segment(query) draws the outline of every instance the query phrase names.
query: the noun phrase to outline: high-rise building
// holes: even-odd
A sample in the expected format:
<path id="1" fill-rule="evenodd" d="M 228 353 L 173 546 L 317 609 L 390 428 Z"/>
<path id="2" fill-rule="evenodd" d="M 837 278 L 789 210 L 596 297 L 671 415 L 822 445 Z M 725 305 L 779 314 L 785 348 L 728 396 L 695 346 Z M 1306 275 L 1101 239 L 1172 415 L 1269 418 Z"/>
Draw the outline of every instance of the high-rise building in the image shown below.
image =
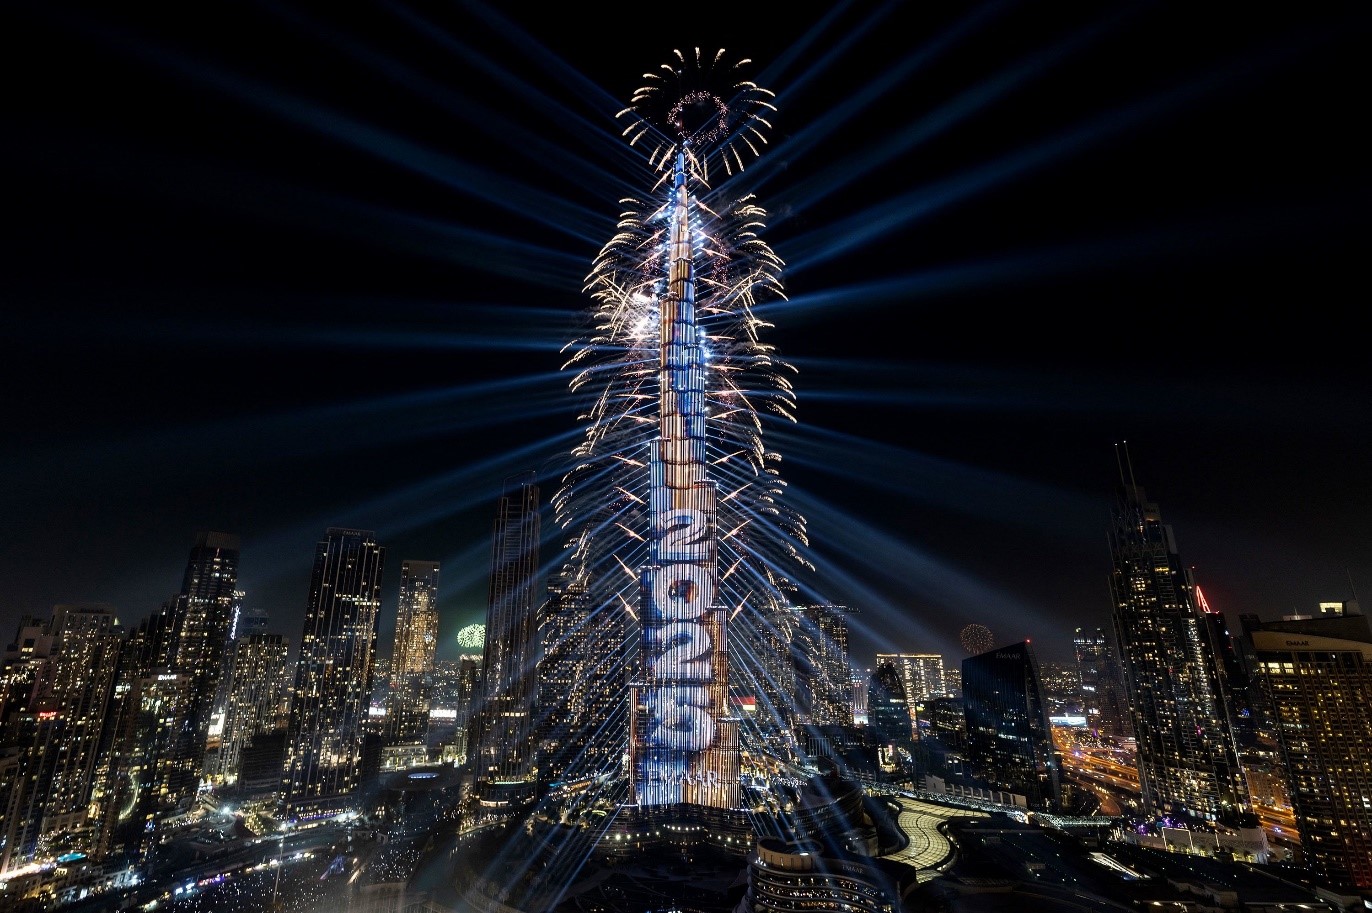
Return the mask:
<path id="1" fill-rule="evenodd" d="M 231 641 L 257 633 L 267 633 L 270 626 L 270 618 L 266 611 L 245 607 L 244 602 L 245 593 L 238 590 L 235 594 L 235 612 L 231 635 Z"/>
<path id="2" fill-rule="evenodd" d="M 1305 864 L 1324 886 L 1366 892 L 1372 889 L 1372 723 L 1372 633 L 1365 615 L 1340 613 L 1261 624 L 1249 632 L 1256 657 L 1258 675 L 1273 712 Z"/>
<path id="3" fill-rule="evenodd" d="M 3 707 L 8 711 L 1 723 L 0 747 L 13 752 L 5 805 L 0 808 L 0 874 L 32 861 L 48 861 L 69 851 L 97 857 L 103 844 L 101 831 L 114 796 L 102 775 L 108 772 L 108 717 L 115 686 L 122 634 L 112 608 L 100 605 L 58 605 L 46 624 L 24 623 L 4 662 Z"/>
<path id="4" fill-rule="evenodd" d="M 459 763 L 464 763 L 474 750 L 473 740 L 484 689 L 480 654 L 462 655 L 457 664 L 453 699 L 454 721 L 452 736 L 446 745 L 440 746 L 440 754 Z"/>
<path id="5" fill-rule="evenodd" d="M 872 670 L 868 669 L 860 669 L 855 666 L 851 671 L 853 714 L 854 726 L 865 726 L 869 723 L 868 710 L 868 691 L 867 686 Z"/>
<path id="6" fill-rule="evenodd" d="M 706 343 L 697 324 L 695 264 L 697 230 L 685 149 L 678 149 L 673 162 L 672 199 L 664 213 L 668 233 L 655 321 L 658 331 L 656 436 L 648 443 L 647 560 L 641 569 L 639 661 L 630 701 L 630 788 L 639 806 L 695 805 L 733 809 L 738 802 L 739 722 L 729 699 L 728 608 L 718 600 L 719 564 L 718 490 L 707 454 Z"/>
<path id="7" fill-rule="evenodd" d="M 759 610 L 755 624 L 738 625 L 730 630 L 730 656 L 748 658 L 747 662 L 733 662 L 732 668 L 742 668 L 746 673 L 731 678 L 731 687 L 743 709 L 741 721 L 751 745 L 768 747 L 771 752 L 784 754 L 794 742 L 793 726 L 797 721 L 797 670 L 792 648 L 797 628 L 797 611 L 789 606 L 778 605 Z"/>
<path id="8" fill-rule="evenodd" d="M 422 744 L 426 742 L 434 683 L 435 661 L 438 631 L 438 603 L 439 563 L 435 561 L 404 560 L 402 564 L 395 639 L 389 665 L 389 689 L 387 693 L 387 741 L 389 745 Z"/>
<path id="9" fill-rule="evenodd" d="M 170 784 L 172 778 L 163 774 L 175 721 L 182 718 L 187 701 L 185 678 L 172 671 L 173 601 L 169 601 L 142 619 L 123 644 L 116 688 L 117 704 L 113 738 L 112 783 L 119 796 L 117 803 L 125 808 L 118 824 L 116 841 L 132 851 L 156 845 L 156 822 L 175 811 L 174 803 L 164 800 L 161 784 Z M 169 789 L 167 798 L 175 799 Z"/>
<path id="10" fill-rule="evenodd" d="M 916 734 L 918 738 L 919 707 L 935 698 L 946 696 L 947 692 L 942 654 L 928 653 L 877 653 L 876 660 L 877 664 L 889 663 L 895 667 L 903 683 L 912 720 L 915 721 Z"/>
<path id="11" fill-rule="evenodd" d="M 1073 645 L 1081 687 L 1084 713 L 1090 726 L 1101 734 L 1119 740 L 1129 738 L 1131 731 L 1123 674 L 1116 653 L 1106 632 L 1100 628 L 1090 629 L 1079 627 L 1075 630 Z"/>
<path id="12" fill-rule="evenodd" d="M 778 455 L 762 441 L 761 407 L 789 416 L 793 397 L 785 366 L 761 339 L 754 304 L 780 291 L 779 262 L 757 236 L 762 212 L 750 199 L 725 200 L 712 176 L 737 169 L 757 145 L 731 143 L 724 134 L 764 128 L 771 94 L 701 59 L 700 88 L 678 96 L 680 85 L 645 88 L 623 112 L 637 137 L 649 137 L 660 190 L 621 214 L 615 235 L 598 254 L 586 287 L 594 302 L 593 331 L 568 345 L 572 388 L 584 401 L 585 434 L 552 502 L 552 515 L 567 535 L 562 567 L 585 586 L 593 611 L 624 611 L 635 648 L 625 664 L 630 683 L 629 792 L 617 821 L 702 817 L 718 835 L 720 820 L 739 811 L 739 767 L 745 735 L 759 758 L 782 733 L 770 711 L 777 707 L 785 677 L 769 673 L 765 630 L 801 589 L 791 577 L 813 569 L 804 557 L 804 519 L 788 506 Z M 702 132 L 680 115 L 680 104 L 701 111 L 716 104 L 721 118 Z M 851 716 L 846 670 L 842 708 L 834 716 Z"/>
<path id="13" fill-rule="evenodd" d="M 577 744 L 590 721 L 586 705 L 593 691 L 586 684 L 586 643 L 590 635 L 589 612 L 584 589 L 574 582 L 559 578 L 549 585 L 545 613 L 540 629 L 541 658 L 538 663 L 535 734 L 539 775 L 543 784 L 563 780 L 576 759 Z"/>
<path id="14" fill-rule="evenodd" d="M 184 711 L 185 720 L 170 744 L 168 787 L 177 795 L 174 805 L 185 807 L 198 785 L 217 694 L 225 666 L 225 655 L 241 595 L 236 589 L 240 550 L 239 536 L 223 532 L 201 531 L 189 555 L 180 592 L 174 600 L 172 670 L 186 678 L 188 701 Z"/>
<path id="15" fill-rule="evenodd" d="M 879 662 L 868 682 L 868 728 L 876 742 L 886 744 L 907 743 L 913 741 L 913 720 L 900 670 L 891 662 Z"/>
<path id="16" fill-rule="evenodd" d="M 543 654 L 538 667 L 537 727 L 539 777 L 545 783 L 600 774 L 616 769 L 627 749 L 627 725 L 613 723 L 623 719 L 627 710 L 627 681 L 624 674 L 627 643 L 626 617 L 609 609 L 593 614 L 584 585 L 560 575 L 550 586 L 540 633 Z"/>
<path id="17" fill-rule="evenodd" d="M 1143 808 L 1149 816 L 1217 822 L 1232 826 L 1247 825 L 1251 812 L 1248 788 L 1238 757 L 1218 648 L 1212 639 L 1215 628 L 1204 620 L 1190 569 L 1181 563 L 1171 526 L 1163 524 L 1158 505 L 1146 499 L 1143 489 L 1134 483 L 1132 467 L 1126 465 L 1110 531 L 1112 618 L 1121 655 L 1136 742 Z"/>
<path id="18" fill-rule="evenodd" d="M 494 527 L 483 662 L 483 698 L 475 718 L 476 778 L 482 801 L 495 808 L 525 803 L 534 797 L 534 704 L 538 655 L 538 611 L 540 600 L 540 559 L 541 527 L 539 489 L 532 472 L 506 479 L 498 502 Z"/>
<path id="19" fill-rule="evenodd" d="M 218 770 L 217 754 L 207 757 L 212 725 L 223 700 L 227 645 L 242 594 L 236 590 L 240 540 L 234 534 L 201 530 L 190 550 L 178 593 L 145 618 L 123 643 L 117 674 L 109 779 L 119 812 L 117 841 L 132 849 L 140 846 L 146 860 L 160 840 L 162 822 L 190 810 L 203 778 L 215 776 Z"/>
<path id="20" fill-rule="evenodd" d="M 229 679 L 218 757 L 218 775 L 222 783 L 233 784 L 238 781 L 244 752 L 258 737 L 284 729 L 288 721 L 290 671 L 288 666 L 289 640 L 280 634 L 253 633 L 239 638 L 234 642 L 228 667 Z"/>
<path id="21" fill-rule="evenodd" d="M 960 698 L 962 693 L 961 676 L 961 669 L 959 665 L 954 665 L 950 667 L 945 667 L 944 673 L 947 692 L 951 697 Z"/>
<path id="22" fill-rule="evenodd" d="M 973 776 L 991 789 L 1024 796 L 1028 808 L 1045 811 L 1058 811 L 1061 801 L 1061 762 L 1053 741 L 1038 663 L 1028 641 L 997 648 L 962 661 L 962 700 L 966 724 L 966 757 Z"/>
<path id="23" fill-rule="evenodd" d="M 852 726 L 851 673 L 849 658 L 849 639 L 848 616 L 852 610 L 845 606 L 817 604 L 800 607 L 795 610 L 795 622 L 791 650 L 796 670 L 798 713 L 803 721 L 817 725 Z"/>
<path id="24" fill-rule="evenodd" d="M 344 811 L 352 804 L 364 772 L 364 734 L 373 682 L 375 651 L 381 600 L 380 595 L 385 552 L 371 531 L 330 527 L 316 549 L 289 715 L 286 765 L 282 787 L 283 810 L 294 819 Z"/>
<path id="25" fill-rule="evenodd" d="M 946 689 L 943 658 L 941 654 L 925 653 L 877 653 L 875 658 L 878 663 L 889 662 L 896 667 L 906 688 L 907 696 L 911 701 L 920 702 L 946 695 Z"/>

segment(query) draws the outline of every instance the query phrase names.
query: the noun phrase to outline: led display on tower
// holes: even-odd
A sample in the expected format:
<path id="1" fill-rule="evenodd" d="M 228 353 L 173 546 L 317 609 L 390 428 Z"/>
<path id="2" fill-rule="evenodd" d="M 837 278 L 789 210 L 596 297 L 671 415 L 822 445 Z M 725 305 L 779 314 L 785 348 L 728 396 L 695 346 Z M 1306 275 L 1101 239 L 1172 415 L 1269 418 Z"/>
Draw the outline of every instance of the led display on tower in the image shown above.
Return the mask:
<path id="1" fill-rule="evenodd" d="M 661 356 L 659 374 L 659 434 L 650 454 L 651 562 L 644 571 L 641 622 L 641 681 L 634 685 L 632 703 L 632 776 L 636 798 L 642 806 L 684 802 L 732 808 L 737 800 L 738 723 L 728 715 L 728 667 L 726 614 L 717 603 L 716 489 L 706 471 L 705 359 L 695 323 L 692 231 L 684 152 L 678 152 L 674 178 L 667 293 L 659 301 Z"/>

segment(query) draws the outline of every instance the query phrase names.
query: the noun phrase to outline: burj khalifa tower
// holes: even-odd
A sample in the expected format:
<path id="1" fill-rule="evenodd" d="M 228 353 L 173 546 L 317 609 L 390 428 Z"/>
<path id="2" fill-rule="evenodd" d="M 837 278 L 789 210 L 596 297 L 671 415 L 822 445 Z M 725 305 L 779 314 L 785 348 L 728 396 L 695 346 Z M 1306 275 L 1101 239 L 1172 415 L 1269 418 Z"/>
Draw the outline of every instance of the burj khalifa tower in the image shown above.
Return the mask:
<path id="1" fill-rule="evenodd" d="M 806 570 L 804 520 L 786 505 L 779 455 L 765 446 L 762 433 L 770 420 L 793 421 L 792 371 L 761 338 L 770 325 L 755 313 L 759 305 L 783 302 L 782 262 L 760 237 L 767 214 L 745 188 L 745 170 L 766 148 L 772 93 L 739 76 L 748 61 L 727 63 L 723 50 L 708 58 L 696 50 L 662 66 L 619 114 L 631 145 L 645 151 L 653 185 L 646 198 L 624 200 L 616 234 L 597 256 L 586 287 L 594 302 L 588 334 L 567 346 L 571 389 L 584 399 L 585 436 L 553 502 L 555 521 L 571 535 L 563 576 L 584 586 L 597 617 L 590 624 L 624 631 L 624 717 L 618 726 L 595 720 L 597 738 L 622 739 L 628 804 L 639 807 L 695 806 L 738 809 L 740 769 L 761 748 L 749 734 L 767 727 L 742 724 L 739 707 L 757 708 L 754 716 L 784 718 L 785 709 L 760 701 L 770 669 L 763 628 L 791 599 L 797 575 Z"/>

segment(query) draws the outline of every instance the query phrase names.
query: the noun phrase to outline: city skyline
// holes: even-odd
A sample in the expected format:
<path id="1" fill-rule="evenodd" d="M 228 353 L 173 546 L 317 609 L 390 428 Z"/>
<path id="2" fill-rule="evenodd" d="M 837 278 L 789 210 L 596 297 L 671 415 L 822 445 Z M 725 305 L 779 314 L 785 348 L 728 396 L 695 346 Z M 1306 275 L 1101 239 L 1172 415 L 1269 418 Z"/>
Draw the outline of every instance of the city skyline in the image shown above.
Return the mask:
<path id="1" fill-rule="evenodd" d="M 18 8 L 35 62 L 9 153 L 23 173 L 7 298 L 18 302 L 15 355 L 4 374 L 17 409 L 7 447 L 6 547 L 0 550 L 0 622 L 90 600 L 112 604 L 128 629 L 175 593 L 186 547 L 201 528 L 239 535 L 245 608 L 270 614 L 270 630 L 296 638 L 307 602 L 310 549 L 327 526 L 373 529 L 389 551 L 379 644 L 390 644 L 401 559 L 443 563 L 439 658 L 456 658 L 456 630 L 483 617 L 490 503 L 506 475 L 554 467 L 575 441 L 558 350 L 584 307 L 584 273 L 613 222 L 626 158 L 613 116 L 637 74 L 695 39 L 751 57 L 781 108 L 766 163 L 757 168 L 772 246 L 786 263 L 788 301 L 766 311 L 780 355 L 794 364 L 799 423 L 771 436 L 814 545 L 820 589 L 853 612 L 854 655 L 929 651 L 959 660 L 958 630 L 981 622 L 1005 645 L 1031 638 L 1045 660 L 1070 656 L 1072 631 L 1109 625 L 1107 522 L 1119 439 L 1129 446 L 1215 609 L 1273 618 L 1372 587 L 1362 465 L 1369 440 L 1365 373 L 1340 312 L 1365 220 L 1366 174 L 1344 119 L 1355 72 L 1348 53 L 1367 18 L 1287 17 L 1062 5 L 1049 17 L 1007 4 L 891 13 L 839 5 L 825 22 L 736 20 L 717 33 L 648 19 L 588 39 L 554 16 L 503 25 L 494 10 L 410 7 L 382 16 L 249 7 L 218 23 L 185 11 L 120 19 L 76 5 Z M 909 34 L 908 48 L 891 48 L 882 34 Z"/>
<path id="2" fill-rule="evenodd" d="M 1361 477 L 1330 472 L 1336 440 L 1326 407 L 1362 432 L 1357 364 L 1326 341 L 1317 397 L 1296 323 L 1244 337 L 1258 315 L 1352 277 L 1362 165 L 1341 146 L 1303 161 L 1269 127 L 1340 139 L 1336 94 L 1315 103 L 1316 73 L 1341 73 L 1350 17 L 1234 21 L 1135 8 L 839 4 L 814 20 L 734 21 L 777 42 L 765 58 L 681 42 L 619 93 L 616 78 L 551 54 L 584 19 L 421 1 L 366 10 L 244 5 L 149 15 L 67 6 L 22 11 L 82 62 L 70 71 L 35 41 L 45 87 L 76 90 L 20 128 L 31 167 L 17 197 L 47 203 L 20 242 L 17 285 L 74 306 L 14 353 L 36 393 L 14 409 L 21 443 L 49 431 L 90 446 L 49 463 L 17 447 L 13 490 L 24 574 L 115 590 L 147 569 L 132 556 L 176 514 L 224 499 L 218 522 L 198 524 L 178 592 L 133 624 L 110 601 L 72 598 L 25 615 L 0 661 L 0 894 L 17 913 L 168 909 L 511 911 L 761 911 L 781 906 L 968 910 L 1007 890 L 1068 909 L 1210 905 L 1360 909 L 1372 891 L 1368 805 L 1372 632 L 1355 599 L 1364 528 Z M 1271 546 L 1284 560 L 1261 565 L 1294 593 L 1340 558 L 1347 600 L 1264 610 L 1258 571 L 1213 584 L 1184 527 L 1195 516 L 1222 518 L 1228 559 L 1247 568 Z M 286 611 L 288 529 L 319 520 L 303 618 Z M 1108 559 L 1106 626 L 1081 584 L 1090 507 Z M 1124 422 L 1153 432 L 1112 436 L 1109 498 L 1097 499 L 1084 436 Z M 258 552 L 272 558 L 281 592 L 251 595 L 252 518 L 277 524 Z M 56 232 L 90 244 L 68 272 L 33 254 Z M 75 171 L 45 141 L 107 128 Z M 1176 494 L 1157 475 L 1198 485 L 1186 517 L 1163 511 Z M 574 318 L 562 310 L 572 263 L 589 240 Z M 1331 487 L 1329 504 L 1288 505 L 1315 480 Z M 475 585 L 484 591 L 484 625 L 463 616 Z M 454 664 L 435 647 L 458 638 L 473 654 Z M 1289 362 L 1255 362 L 1279 334 Z M 771 84 L 800 91 L 796 121 Z M 44 499 L 32 483 L 44 472 L 63 478 Z M 41 540 L 64 533 L 45 570 Z M 1228 454 L 1223 486 L 1205 467 Z"/>

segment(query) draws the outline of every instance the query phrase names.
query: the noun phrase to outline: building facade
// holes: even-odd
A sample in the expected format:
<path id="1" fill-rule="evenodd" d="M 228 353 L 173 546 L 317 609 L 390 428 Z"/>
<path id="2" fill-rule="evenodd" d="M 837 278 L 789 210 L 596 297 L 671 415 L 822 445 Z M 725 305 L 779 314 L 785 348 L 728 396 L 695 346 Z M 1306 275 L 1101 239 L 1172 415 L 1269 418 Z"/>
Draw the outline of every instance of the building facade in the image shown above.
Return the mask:
<path id="1" fill-rule="evenodd" d="M 538 611 L 541 598 L 540 577 L 541 518 L 539 489 L 532 472 L 506 479 L 497 506 L 493 535 L 483 662 L 483 697 L 474 717 L 477 787 L 484 803 L 494 808 L 524 803 L 533 798 L 535 749 L 534 703 L 538 657 Z"/>
<path id="2" fill-rule="evenodd" d="M 628 749 L 626 717 L 628 681 L 624 673 L 630 648 L 626 614 L 608 606 L 593 612 L 584 584 L 561 576 L 549 586 L 540 636 L 543 651 L 538 670 L 537 728 L 539 777 L 545 783 L 601 775 L 616 770 Z"/>
<path id="3" fill-rule="evenodd" d="M 387 698 L 386 734 L 389 746 L 421 744 L 426 743 L 433 693 L 439 616 L 438 611 L 439 561 L 404 560 L 402 564 L 396 627 L 390 662 Z"/>
<path id="4" fill-rule="evenodd" d="M 770 911 L 841 910 L 847 913 L 897 913 L 904 908 L 901 899 L 917 881 L 913 870 L 885 864 L 880 860 L 826 848 L 815 842 L 789 842 L 773 838 L 758 839 L 748 864 L 748 888 L 737 909 L 741 913 L 766 913 Z"/>
<path id="5" fill-rule="evenodd" d="M 795 608 L 795 624 L 792 637 L 791 652 L 795 668 L 797 699 L 797 714 L 802 722 L 818 725 L 834 725 L 851 726 L 853 722 L 848 616 L 851 610 L 844 605 L 816 604 Z"/>
<path id="6" fill-rule="evenodd" d="M 895 667 L 903 682 L 912 720 L 915 725 L 917 738 L 920 716 L 919 708 L 930 701 L 948 695 L 942 654 L 922 653 L 877 653 L 876 660 L 877 664 L 889 663 Z"/>
<path id="7" fill-rule="evenodd" d="M 283 811 L 290 818 L 314 817 L 343 811 L 352 805 L 364 773 L 364 738 L 373 679 L 385 552 L 372 531 L 330 527 L 316 549 L 289 714 L 286 763 L 281 791 Z"/>
<path id="8" fill-rule="evenodd" d="M 177 726 L 168 743 L 163 786 L 174 798 L 171 804 L 178 808 L 187 808 L 204 774 L 204 760 L 215 703 L 225 671 L 226 655 L 241 595 L 237 590 L 240 544 L 238 535 L 214 531 L 201 531 L 189 555 L 180 591 L 173 604 L 173 648 L 171 658 L 172 671 L 185 678 L 184 724 Z"/>
<path id="9" fill-rule="evenodd" d="M 1262 686 L 1273 710 L 1305 864 L 1320 882 L 1347 890 L 1372 891 L 1372 733 L 1372 636 L 1365 616 L 1354 616 L 1360 624 L 1328 624 L 1326 619 L 1295 620 L 1250 631 Z"/>
<path id="10" fill-rule="evenodd" d="M 220 782 L 232 786 L 239 781 L 244 752 L 258 737 L 284 729 L 288 721 L 291 670 L 288 665 L 289 640 L 281 634 L 253 633 L 238 638 L 233 645 L 228 669 L 229 679 L 218 757 Z"/>
<path id="11" fill-rule="evenodd" d="M 0 754 L 13 758 L 8 774 L 0 775 L 7 788 L 0 790 L 0 874 L 34 861 L 49 861 L 65 852 L 101 856 L 106 815 L 114 798 L 108 787 L 107 735 L 122 637 L 117 618 L 109 607 L 96 605 L 58 605 L 47 623 L 21 625 L 13 651 L 6 655 L 4 701 L 9 712 L 1 719 Z"/>
<path id="12" fill-rule="evenodd" d="M 1147 815 L 1241 826 L 1251 817 L 1249 794 L 1236 746 L 1218 647 L 1211 639 L 1216 628 L 1204 620 L 1190 569 L 1181 562 L 1171 526 L 1164 524 L 1157 504 L 1147 500 L 1142 488 L 1133 483 L 1132 478 L 1122 484 L 1110 527 L 1112 619 L 1120 651 L 1135 736 L 1143 807 Z"/>
<path id="13" fill-rule="evenodd" d="M 1061 762 L 1053 740 L 1037 660 L 1028 641 L 997 648 L 962 661 L 962 687 L 966 737 L 965 756 L 973 776 L 991 789 L 1023 795 L 1029 808 L 1052 812 L 1061 808 Z"/>
<path id="14" fill-rule="evenodd" d="M 1118 740 L 1127 739 L 1132 735 L 1122 670 L 1110 636 L 1101 628 L 1090 629 L 1077 627 L 1073 640 L 1073 647 L 1081 685 L 1083 710 L 1090 726 L 1102 735 Z"/>

